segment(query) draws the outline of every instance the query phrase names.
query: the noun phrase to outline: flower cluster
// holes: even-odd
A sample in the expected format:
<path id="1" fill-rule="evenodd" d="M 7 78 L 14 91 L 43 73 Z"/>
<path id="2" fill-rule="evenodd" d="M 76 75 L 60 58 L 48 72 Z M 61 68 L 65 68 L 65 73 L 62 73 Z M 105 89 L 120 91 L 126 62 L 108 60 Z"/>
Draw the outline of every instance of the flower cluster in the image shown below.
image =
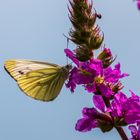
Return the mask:
<path id="1" fill-rule="evenodd" d="M 138 122 L 140 122 L 140 98 L 133 93 L 131 97 L 127 98 L 125 94 L 121 92 L 117 94 L 116 94 L 114 98 L 111 102 L 111 104 L 110 108 L 107 108 L 103 99 L 102 96 L 98 95 L 94 95 L 93 98 L 93 102 L 95 106 L 96 107 L 90 108 L 85 107 L 82 112 L 83 117 L 77 121 L 76 128 L 76 130 L 84 132 L 89 131 L 94 128 L 100 128 L 103 132 L 110 131 L 113 127 L 124 126 Z M 135 113 L 135 117 L 134 115 Z"/>
<path id="2" fill-rule="evenodd" d="M 130 124 L 137 123 L 135 122 L 140 121 L 140 97 L 136 96 L 131 90 L 131 97 L 128 98 L 121 90 L 123 87 L 120 81 L 120 79 L 125 77 L 129 75 L 125 73 L 121 73 L 120 67 L 120 63 L 116 64 L 114 68 L 112 69 L 110 65 L 106 68 L 103 67 L 103 62 L 99 59 L 95 59 L 93 58 L 88 61 L 84 62 L 81 62 L 77 60 L 75 54 L 70 50 L 65 48 L 65 52 L 67 56 L 68 57 L 75 63 L 75 67 L 71 70 L 69 77 L 68 84 L 67 82 L 66 87 L 70 89 L 73 93 L 77 85 L 82 85 L 88 93 L 89 92 L 93 94 L 93 102 L 96 108 L 84 108 L 82 112 L 83 114 L 83 118 L 79 120 L 78 121 L 76 125 L 76 130 L 82 131 L 83 132 L 91 130 L 91 128 L 99 127 L 100 128 L 104 131 L 110 130 L 114 126 L 124 126 Z M 107 123 L 108 125 L 105 124 Z"/>
<path id="3" fill-rule="evenodd" d="M 115 128 L 124 140 L 128 139 L 123 130 L 122 127 L 130 125 L 129 128 L 131 132 L 133 140 L 140 140 L 140 125 L 138 125 L 140 121 L 140 97 L 136 95 L 130 90 L 131 96 L 127 97 L 125 93 L 121 91 L 124 86 L 120 83 L 122 78 L 129 76 L 127 73 L 122 73 L 120 67 L 122 66 L 118 63 L 112 67 L 111 65 L 115 60 L 110 49 L 105 47 L 101 49 L 101 51 L 96 58 L 94 55 L 94 51 L 101 48 L 104 37 L 100 34 L 100 30 L 96 22 L 96 18 L 100 18 L 96 11 L 93 14 L 92 9 L 93 3 L 89 3 L 88 0 L 70 0 L 71 7 L 69 7 L 70 16 L 70 20 L 73 26 L 69 33 L 70 37 L 70 40 L 76 44 L 76 49 L 72 50 L 68 49 L 63 50 L 68 58 L 71 59 L 74 65 L 72 69 L 69 74 L 68 81 L 65 86 L 70 89 L 74 93 L 76 86 L 81 85 L 84 87 L 85 91 L 93 95 L 92 101 L 93 101 L 93 108 L 84 107 L 82 110 L 82 117 L 78 120 L 76 124 L 75 129 L 79 131 L 84 132 L 90 131 L 95 128 L 100 128 L 102 132 L 107 132 Z M 133 125 L 137 123 L 137 126 Z"/>
<path id="4" fill-rule="evenodd" d="M 93 58 L 88 61 L 84 62 L 80 62 L 76 57 L 72 51 L 68 49 L 65 49 L 66 56 L 70 58 L 76 65 L 72 70 L 70 74 L 68 83 L 65 85 L 72 90 L 70 91 L 74 92 L 76 85 L 83 85 L 85 89 L 89 92 L 97 94 L 101 94 L 106 97 L 108 98 L 112 98 L 121 88 L 122 90 L 122 86 L 119 80 L 121 78 L 122 78 L 129 75 L 125 73 L 121 73 L 120 68 L 120 63 L 116 64 L 114 69 L 113 70 L 110 66 L 106 68 L 103 67 L 103 64 L 101 60 L 99 59 L 95 59 Z M 107 49 L 108 48 L 104 48 L 104 50 L 106 51 Z"/>

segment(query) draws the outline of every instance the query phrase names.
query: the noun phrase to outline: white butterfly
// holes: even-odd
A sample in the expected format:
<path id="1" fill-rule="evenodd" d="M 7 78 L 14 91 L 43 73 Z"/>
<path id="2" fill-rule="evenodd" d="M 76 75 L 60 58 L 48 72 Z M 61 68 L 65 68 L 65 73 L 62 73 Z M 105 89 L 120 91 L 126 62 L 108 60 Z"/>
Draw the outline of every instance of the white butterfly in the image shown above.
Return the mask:
<path id="1" fill-rule="evenodd" d="M 33 61 L 27 60 L 9 60 L 5 62 L 4 66 L 6 70 L 16 81 L 21 90 L 27 95 L 35 99 L 43 101 L 51 101 L 55 99 L 59 94 L 65 81 L 68 77 L 69 71 L 72 67 L 71 65 L 61 66 L 54 64 L 46 62 Z"/>

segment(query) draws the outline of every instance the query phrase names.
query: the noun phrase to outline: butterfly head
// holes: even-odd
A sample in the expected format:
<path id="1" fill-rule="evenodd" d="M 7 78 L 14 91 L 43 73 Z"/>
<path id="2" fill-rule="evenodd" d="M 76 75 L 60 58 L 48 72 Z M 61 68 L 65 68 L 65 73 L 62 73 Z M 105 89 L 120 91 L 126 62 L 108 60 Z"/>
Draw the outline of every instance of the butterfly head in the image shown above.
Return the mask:
<path id="1" fill-rule="evenodd" d="M 72 68 L 72 65 L 70 64 L 65 65 L 67 66 L 62 67 L 62 71 L 64 74 L 65 79 L 67 79 L 69 74 L 69 72 Z"/>
<path id="2" fill-rule="evenodd" d="M 72 69 L 72 65 L 71 64 L 67 64 L 65 67 L 68 71 Z"/>

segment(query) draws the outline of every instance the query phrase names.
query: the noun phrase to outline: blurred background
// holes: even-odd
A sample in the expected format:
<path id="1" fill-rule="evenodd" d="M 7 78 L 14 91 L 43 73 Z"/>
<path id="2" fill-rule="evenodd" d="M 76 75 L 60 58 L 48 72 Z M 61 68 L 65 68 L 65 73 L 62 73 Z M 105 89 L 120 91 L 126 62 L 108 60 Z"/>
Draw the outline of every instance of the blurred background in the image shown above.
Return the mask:
<path id="1" fill-rule="evenodd" d="M 67 0 L 59 0 L 55 1 L 45 0 L 0 0 L 0 112 L 0 140 L 53 140 L 57 139 L 64 140 L 94 140 L 92 139 L 100 140 L 104 139 L 113 140 L 111 139 L 119 140 L 120 138 L 116 131 L 116 129 L 104 134 L 98 129 L 86 133 L 82 133 L 75 131 L 75 123 L 81 116 L 81 111 L 84 106 L 92 107 L 92 95 L 87 93 L 80 87 L 78 87 L 73 94 L 64 86 L 61 93 L 55 101 L 47 103 L 34 100 L 22 93 L 15 82 L 5 71 L 3 67 L 4 61 L 10 59 L 24 59 L 46 61 L 62 65 L 66 65 L 66 58 L 63 50 L 66 46 L 67 41 L 63 34 L 68 35 L 68 31 L 70 30 L 71 26 L 69 19 L 68 20 Z M 117 56 L 115 63 L 121 62 L 121 70 L 130 74 L 130 77 L 124 79 L 122 82 L 125 86 L 123 91 L 129 95 L 129 89 L 140 95 L 140 44 L 140 11 L 138 11 L 135 3 L 131 0 L 119 0 L 115 1 L 109 0 L 104 1 L 98 0 L 94 0 L 94 6 L 96 11 L 102 15 L 102 19 L 97 21 L 105 36 L 104 44 L 111 49 L 113 54 Z M 74 44 L 70 43 L 68 48 L 73 48 Z"/>

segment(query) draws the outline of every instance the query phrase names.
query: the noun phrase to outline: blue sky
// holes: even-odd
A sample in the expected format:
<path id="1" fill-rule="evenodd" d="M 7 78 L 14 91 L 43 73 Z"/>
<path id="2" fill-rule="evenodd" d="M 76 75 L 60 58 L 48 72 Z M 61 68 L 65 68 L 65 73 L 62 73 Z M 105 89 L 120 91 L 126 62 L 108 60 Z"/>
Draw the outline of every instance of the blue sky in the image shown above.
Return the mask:
<path id="1" fill-rule="evenodd" d="M 72 94 L 64 87 L 61 92 L 60 96 L 53 102 L 46 103 L 34 100 L 28 97 L 20 91 L 15 81 L 4 71 L 3 66 L 4 61 L 13 58 L 46 61 L 62 65 L 66 65 L 66 58 L 63 52 L 64 48 L 66 48 L 66 39 L 63 35 L 63 33 L 67 35 L 71 25 L 68 18 L 68 12 L 67 8 L 68 0 L 62 0 L 52 1 L 46 0 L 5 0 L 0 2 L 0 74 L 1 72 L 0 81 L 0 108 L 1 112 L 0 119 L 0 139 L 5 140 L 46 140 L 50 139 L 53 140 L 57 139 L 66 140 L 92 140 L 94 139 L 99 140 L 106 139 L 110 140 L 114 139 L 118 140 L 120 138 L 114 129 L 110 133 L 103 134 L 99 129 L 86 133 L 76 132 L 74 128 L 76 120 L 81 117 L 81 109 L 86 106 L 91 108 L 92 104 L 91 99 L 92 95 L 88 94 L 80 87 L 77 88 L 74 94 Z M 139 61 L 140 47 L 139 43 L 140 37 L 140 12 L 136 8 L 136 4 L 131 1 L 133 0 L 125 0 L 123 1 L 119 0 L 115 1 L 109 0 L 104 1 L 94 0 L 94 4 L 97 11 L 102 14 L 102 19 L 98 21 L 98 23 L 105 36 L 104 44 L 112 50 L 114 55 L 117 55 L 116 63 L 121 61 L 122 71 L 127 72 L 131 75 L 122 81 L 125 86 L 124 90 L 127 94 L 129 89 L 130 89 L 140 95 L 140 81 L 139 83 L 140 75 L 140 65 Z M 73 47 L 72 42 L 68 47 Z"/>

